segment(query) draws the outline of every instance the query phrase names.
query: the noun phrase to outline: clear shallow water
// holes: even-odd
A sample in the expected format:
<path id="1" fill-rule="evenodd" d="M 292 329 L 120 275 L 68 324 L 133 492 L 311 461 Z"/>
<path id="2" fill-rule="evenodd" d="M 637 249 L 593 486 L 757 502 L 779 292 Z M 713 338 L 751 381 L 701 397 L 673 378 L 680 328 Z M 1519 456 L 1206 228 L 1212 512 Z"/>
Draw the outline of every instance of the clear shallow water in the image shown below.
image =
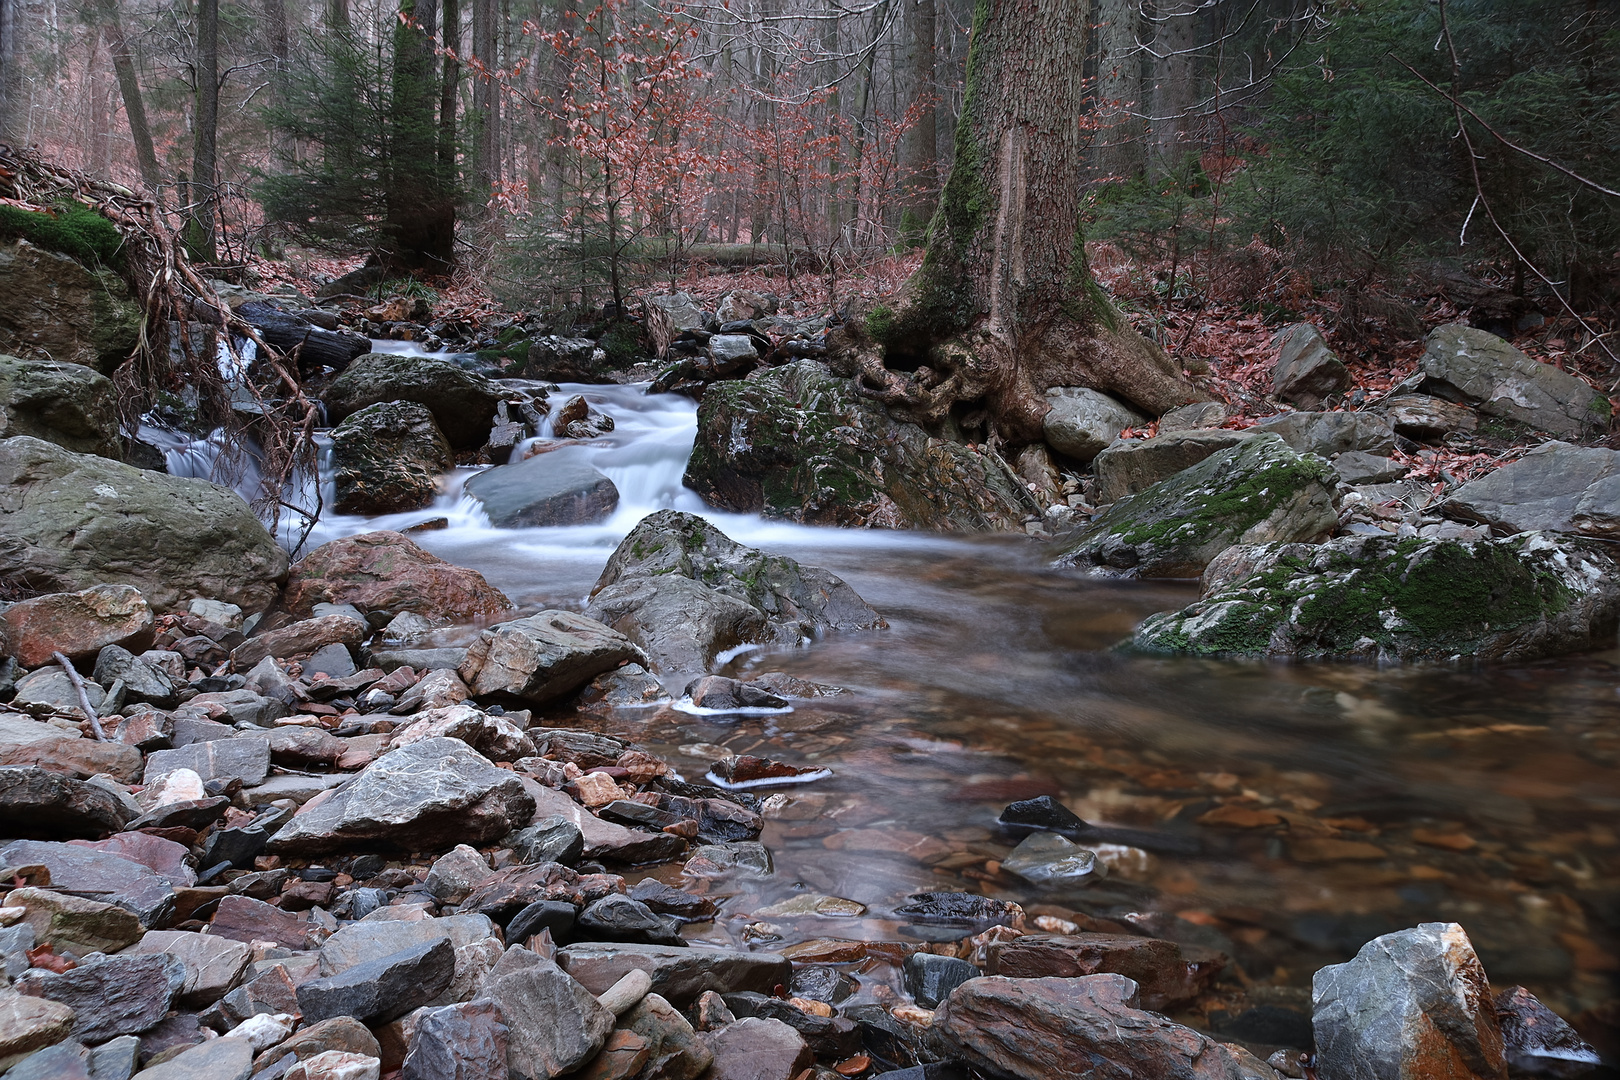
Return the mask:
<path id="1" fill-rule="evenodd" d="M 806 648 L 750 651 L 731 663 L 738 674 L 773 669 L 851 689 L 851 695 L 798 703 L 790 714 L 729 719 L 693 715 L 667 707 L 566 719 L 626 735 L 675 760 L 687 778 L 702 777 L 719 747 L 833 769 L 833 777 L 787 791 L 795 801 L 764 833 L 777 865 L 772 878 L 712 885 L 726 899 L 720 920 L 688 931 L 706 941 L 795 943 L 821 937 L 890 941 L 906 932 L 887 915 L 911 891 L 961 888 L 1020 902 L 1033 914 L 1111 919 L 1228 952 L 1253 992 L 1295 1003 L 1316 967 L 1346 959 L 1371 936 L 1428 920 L 1460 921 L 1470 932 L 1496 986 L 1522 982 L 1568 1016 L 1616 997 L 1620 950 L 1620 650 L 1531 665 L 1474 670 L 1216 662 L 1133 657 L 1113 648 L 1145 614 L 1188 602 L 1195 591 L 1182 585 L 1096 583 L 1045 568 L 1039 548 L 1018 538 L 957 539 L 874 531 L 814 529 L 709 511 L 679 483 L 696 425 L 693 403 L 628 387 L 564 386 L 616 418 L 616 431 L 586 449 L 622 491 L 619 511 L 600 525 L 561 529 L 494 530 L 459 486 L 471 472 L 460 469 L 432 509 L 377 518 L 327 517 L 307 543 L 444 516 L 450 526 L 413 537 L 445 559 L 476 568 L 523 607 L 580 606 L 614 545 L 649 511 L 670 506 L 703 514 L 736 540 L 834 569 L 890 621 L 886 632 L 830 636 Z M 994 831 L 994 818 L 1008 800 L 1052 793 L 1088 821 L 1158 831 L 1181 852 L 1109 851 L 1112 875 L 1085 890 L 1045 894 L 998 870 L 1011 845 Z M 808 890 L 868 904 L 864 918 L 756 917 L 756 909 Z M 199 468 L 207 453 L 191 445 L 170 452 L 171 468 Z"/>

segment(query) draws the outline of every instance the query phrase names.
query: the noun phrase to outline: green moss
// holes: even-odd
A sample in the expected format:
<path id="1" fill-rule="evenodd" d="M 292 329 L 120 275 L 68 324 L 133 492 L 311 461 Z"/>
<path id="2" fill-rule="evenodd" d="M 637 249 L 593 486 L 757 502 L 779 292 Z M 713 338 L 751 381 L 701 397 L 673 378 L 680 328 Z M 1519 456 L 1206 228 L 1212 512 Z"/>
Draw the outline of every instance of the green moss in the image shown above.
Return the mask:
<path id="1" fill-rule="evenodd" d="M 598 344 L 606 353 L 614 368 L 619 370 L 633 366 L 647 356 L 641 325 L 625 320 L 617 320 L 610 324 L 600 338 Z"/>
<path id="2" fill-rule="evenodd" d="M 1268 517 L 1280 502 L 1312 483 L 1335 484 L 1336 477 L 1327 463 L 1311 455 L 1272 462 L 1244 475 L 1228 486 L 1211 485 L 1210 490 L 1177 514 L 1153 514 L 1125 527 L 1119 536 L 1124 543 L 1131 545 L 1183 538 L 1194 543 L 1205 541 L 1216 532 L 1239 535 Z M 1124 512 L 1129 513 L 1134 504 L 1123 504 Z"/>
<path id="3" fill-rule="evenodd" d="M 10 239 L 21 238 L 39 247 L 66 255 L 88 265 L 118 265 L 121 261 L 123 238 L 114 223 L 92 210 L 76 203 L 64 203 L 47 212 L 36 212 L 9 205 L 0 205 L 0 237 Z"/>
<path id="4" fill-rule="evenodd" d="M 893 336 L 894 322 L 894 312 L 887 305 L 879 304 L 868 315 L 866 321 L 866 333 L 875 341 L 886 342 Z"/>

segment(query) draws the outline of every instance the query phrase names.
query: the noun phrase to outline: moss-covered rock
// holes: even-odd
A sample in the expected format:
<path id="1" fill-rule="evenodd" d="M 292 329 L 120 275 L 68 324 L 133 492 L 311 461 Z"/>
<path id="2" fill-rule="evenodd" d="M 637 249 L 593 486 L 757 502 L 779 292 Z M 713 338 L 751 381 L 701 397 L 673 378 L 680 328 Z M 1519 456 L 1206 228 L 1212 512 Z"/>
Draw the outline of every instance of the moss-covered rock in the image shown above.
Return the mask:
<path id="1" fill-rule="evenodd" d="M 111 380 L 84 365 L 45 360 L 26 360 L 0 354 L 0 437 L 27 435 L 49 441 L 74 452 L 116 459 L 122 458 L 115 388 Z"/>
<path id="2" fill-rule="evenodd" d="M 77 363 L 108 373 L 132 352 L 137 343 L 143 314 L 122 280 L 108 268 L 89 268 L 69 256 L 34 245 L 26 240 L 0 244 L 0 329 L 0 350 L 18 356 Z"/>
<path id="3" fill-rule="evenodd" d="M 378 514 L 413 510 L 427 505 L 436 497 L 440 477 L 456 465 L 451 447 L 427 407 L 413 402 L 395 402 L 373 404 L 346 418 L 332 433 L 332 456 L 335 510 L 347 514 Z"/>
<path id="4" fill-rule="evenodd" d="M 1266 434 L 1251 437 L 1114 504 L 1077 535 L 1059 544 L 1056 565 L 1088 569 L 1100 575 L 1160 578 L 1198 577 L 1214 557 L 1233 544 L 1316 541 L 1331 535 L 1339 520 L 1334 496 L 1338 480 L 1329 464 L 1317 456 L 1296 454 L 1278 436 Z"/>
<path id="5" fill-rule="evenodd" d="M 1596 545 L 1557 540 L 1537 531 L 1505 539 L 1466 541 L 1354 536 L 1338 538 L 1322 545 L 1276 544 L 1231 549 L 1210 567 L 1203 598 L 1181 611 L 1156 614 L 1143 622 L 1132 639 L 1136 648 L 1154 652 L 1397 662 L 1458 659 L 1522 660 L 1612 646 L 1620 613 L 1620 569 L 1610 553 Z"/>
<path id="6" fill-rule="evenodd" d="M 714 507 L 815 524 L 966 531 L 1017 529 L 1024 518 L 1040 509 L 1005 460 L 960 443 L 932 437 L 920 426 L 894 421 L 882 406 L 858 396 L 849 380 L 836 377 L 820 362 L 802 359 L 744 381 L 714 383 L 707 389 L 698 417 L 698 433 L 684 481 Z"/>

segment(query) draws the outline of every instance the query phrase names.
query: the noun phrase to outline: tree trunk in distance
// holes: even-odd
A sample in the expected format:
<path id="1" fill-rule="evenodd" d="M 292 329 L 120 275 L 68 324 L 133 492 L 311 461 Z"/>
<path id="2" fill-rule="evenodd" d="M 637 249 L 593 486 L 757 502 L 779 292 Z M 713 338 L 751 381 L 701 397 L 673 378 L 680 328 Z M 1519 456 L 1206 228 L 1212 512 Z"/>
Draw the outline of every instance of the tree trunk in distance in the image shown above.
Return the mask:
<path id="1" fill-rule="evenodd" d="M 17 147 L 23 146 L 26 133 L 21 63 L 23 53 L 20 40 L 22 23 L 20 7 L 22 0 L 0 0 L 0 142 Z"/>
<path id="2" fill-rule="evenodd" d="M 499 129 L 500 121 L 499 89 L 491 73 L 497 69 L 495 0 L 472 0 L 472 55 L 484 70 L 475 72 L 473 84 L 473 115 L 469 119 L 472 154 L 473 203 L 479 220 L 487 220 L 490 215 L 483 209 L 501 178 Z"/>
<path id="3" fill-rule="evenodd" d="M 1134 178 L 1142 174 L 1144 161 L 1143 124 L 1139 117 L 1143 107 L 1142 52 L 1138 41 L 1141 30 L 1140 0 L 1101 0 L 1100 11 L 1098 87 L 1100 128 L 1095 150 L 1097 170 L 1102 176 Z"/>
<path id="4" fill-rule="evenodd" d="M 385 194 L 384 251 L 379 254 L 387 270 L 445 272 L 454 264 L 455 206 L 440 171 L 438 111 L 441 98 L 434 41 L 437 30 L 437 0 L 401 0 L 398 11 L 416 24 L 402 20 L 394 29 L 394 59 L 390 127 L 389 181 Z"/>
<path id="5" fill-rule="evenodd" d="M 1204 397 L 1158 347 L 1133 331 L 1093 280 L 1084 250 L 1081 175 L 1086 147 L 1080 122 L 1084 110 L 1083 71 L 1085 0 L 978 0 L 954 161 L 932 224 L 924 263 L 894 306 L 880 305 L 847 321 L 831 357 L 837 368 L 856 375 L 858 388 L 903 418 L 929 425 L 941 423 L 955 404 L 982 403 L 991 424 L 990 436 L 1015 445 L 1040 440 L 1049 386 L 1086 386 L 1115 394 L 1155 414 Z"/>
<path id="6" fill-rule="evenodd" d="M 264 0 L 265 39 L 273 62 L 270 83 L 270 98 L 273 105 L 280 106 L 285 104 L 291 45 L 285 0 Z M 271 132 L 272 149 L 281 157 L 292 156 L 291 140 L 273 126 Z"/>
<path id="7" fill-rule="evenodd" d="M 935 0 L 909 0 L 904 7 L 909 47 L 909 107 L 916 110 L 916 121 L 903 137 L 900 163 L 904 176 L 902 198 L 902 241 L 916 243 L 924 239 L 922 234 L 934 210 L 938 188 L 936 55 L 937 13 Z"/>
<path id="8" fill-rule="evenodd" d="M 1198 0 L 1161 0 L 1157 8 L 1153 55 L 1152 115 L 1148 166 L 1158 176 L 1176 169 L 1189 149 L 1185 137 L 1190 125 L 1186 114 L 1194 102 L 1194 61 L 1192 50 L 1196 47 L 1198 23 L 1201 12 Z"/>
<path id="9" fill-rule="evenodd" d="M 218 0 L 199 0 L 196 19 L 196 46 L 195 57 L 196 103 L 194 118 L 192 181 L 187 193 L 190 209 L 185 238 L 189 256 L 196 263 L 211 264 L 217 261 L 216 235 L 217 181 L 216 143 L 219 88 L 218 61 Z"/>
<path id="10" fill-rule="evenodd" d="M 143 182 L 154 197 L 161 197 L 161 179 L 133 56 L 124 34 L 117 0 L 98 0 L 97 9 L 107 40 Z M 19 0 L 0 0 L 0 2 L 15 3 Z"/>
<path id="11" fill-rule="evenodd" d="M 460 29 L 461 17 L 459 0 L 443 0 L 441 37 L 445 52 L 443 68 L 439 118 L 439 158 L 441 173 L 448 183 L 454 179 L 457 144 L 456 115 L 459 77 Z"/>

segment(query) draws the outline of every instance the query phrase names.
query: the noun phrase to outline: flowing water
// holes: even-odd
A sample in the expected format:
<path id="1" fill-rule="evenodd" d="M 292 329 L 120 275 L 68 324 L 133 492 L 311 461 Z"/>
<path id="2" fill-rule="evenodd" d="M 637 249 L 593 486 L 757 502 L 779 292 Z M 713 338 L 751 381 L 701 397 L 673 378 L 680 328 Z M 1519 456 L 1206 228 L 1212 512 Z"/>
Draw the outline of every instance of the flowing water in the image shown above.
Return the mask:
<path id="1" fill-rule="evenodd" d="M 306 543 L 443 516 L 449 526 L 414 536 L 428 550 L 480 571 L 524 609 L 580 606 L 614 545 L 649 511 L 668 506 L 703 514 L 736 540 L 833 569 L 889 620 L 881 633 L 832 635 L 807 647 L 750 651 L 731 662 L 734 674 L 776 670 L 850 689 L 850 695 L 796 702 L 788 714 L 734 718 L 692 715 L 670 707 L 620 709 L 585 722 L 639 740 L 696 780 L 723 751 L 830 768 L 834 776 L 800 788 L 762 837 L 776 859 L 771 878 L 725 884 L 721 918 L 688 931 L 701 940 L 792 945 L 819 938 L 890 940 L 910 934 L 887 914 L 912 891 L 961 888 L 1022 903 L 1032 916 L 1111 920 L 1226 952 L 1255 997 L 1300 1006 L 1315 968 L 1346 959 L 1370 937 L 1422 921 L 1461 921 L 1498 987 L 1522 981 L 1567 1016 L 1615 998 L 1620 945 L 1620 651 L 1484 670 L 1222 662 L 1130 656 L 1114 649 L 1143 615 L 1190 601 L 1190 585 L 1093 582 L 1045 567 L 1040 548 L 1018 537 L 958 539 L 903 533 L 808 528 L 709 511 L 679 482 L 696 427 L 693 403 L 631 387 L 564 386 L 615 418 L 618 427 L 586 450 L 621 491 L 619 511 L 598 526 L 495 530 L 460 489 L 466 470 L 449 478 L 439 502 L 427 510 L 378 518 L 327 516 Z M 995 833 L 994 818 L 1009 800 L 1052 793 L 1087 821 L 1154 832 L 1153 844 L 1103 848 L 1111 875 L 1086 889 L 1044 894 L 999 869 L 1012 843 Z M 864 917 L 756 916 L 756 909 L 805 891 L 853 899 L 869 908 Z M 203 470 L 211 454 L 194 444 L 169 452 L 174 472 Z"/>

